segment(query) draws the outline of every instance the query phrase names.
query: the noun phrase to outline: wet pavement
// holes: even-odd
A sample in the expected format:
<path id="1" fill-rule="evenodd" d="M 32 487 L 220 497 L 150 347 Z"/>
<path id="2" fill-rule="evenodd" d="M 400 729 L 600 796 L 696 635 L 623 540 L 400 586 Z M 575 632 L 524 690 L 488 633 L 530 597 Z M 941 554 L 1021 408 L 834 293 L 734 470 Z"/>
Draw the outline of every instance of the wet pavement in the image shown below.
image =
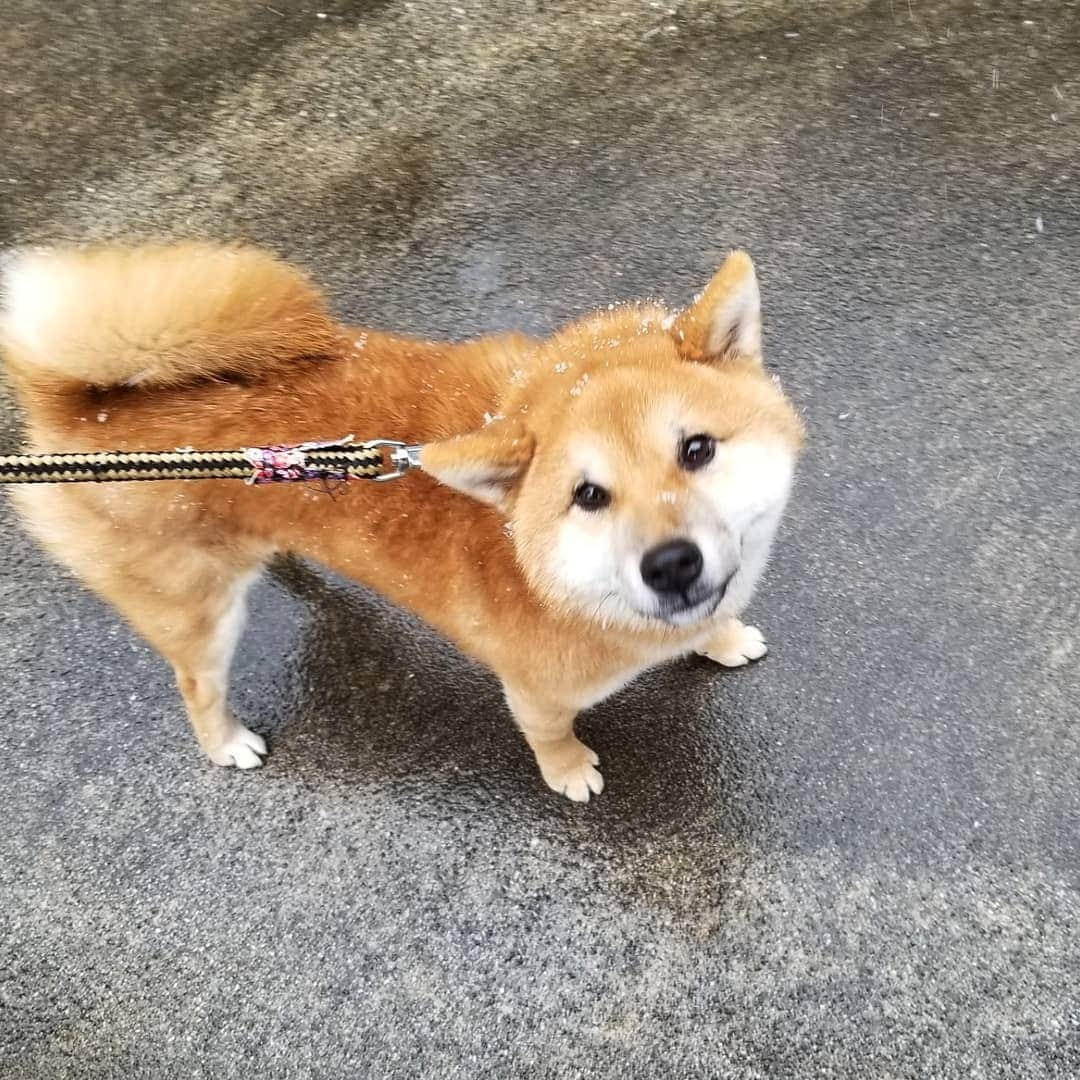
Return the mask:
<path id="1" fill-rule="evenodd" d="M 199 757 L 164 666 L 103 606 L 52 567 L 17 530 L 5 506 L 0 523 L 0 1076 L 167 1076 L 1072 1077 L 1080 1074 L 1080 840 L 1080 362 L 1080 6 L 1066 3 L 833 3 L 824 17 L 787 2 L 399 3 L 86 3 L 9 0 L 0 36 L 0 244 L 183 235 L 254 238 L 313 270 L 345 317 L 399 330 L 457 336 L 512 326 L 543 333 L 593 305 L 646 295 L 687 300 L 731 245 L 750 248 L 763 279 L 768 357 L 805 414 L 811 439 L 773 567 L 750 613 L 773 647 L 765 663 L 731 674 L 693 660 L 650 673 L 580 723 L 605 765 L 606 793 L 583 808 L 543 788 L 492 681 L 413 619 L 310 567 L 283 563 L 258 590 L 236 668 L 235 707 L 273 746 L 265 768 L 249 775 L 212 768 Z M 3 406 L 4 449 L 17 445 L 15 413 Z"/>

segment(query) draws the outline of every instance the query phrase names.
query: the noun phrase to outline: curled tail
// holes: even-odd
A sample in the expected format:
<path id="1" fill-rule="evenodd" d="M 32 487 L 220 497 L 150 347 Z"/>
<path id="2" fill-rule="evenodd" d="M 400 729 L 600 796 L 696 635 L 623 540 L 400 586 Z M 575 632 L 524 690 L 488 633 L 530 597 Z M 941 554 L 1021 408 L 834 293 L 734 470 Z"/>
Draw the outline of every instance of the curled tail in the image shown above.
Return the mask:
<path id="1" fill-rule="evenodd" d="M 174 386 L 230 376 L 255 377 L 267 369 L 295 359 L 337 353 L 340 334 L 319 293 L 303 274 L 266 253 L 250 247 L 189 243 L 178 245 L 23 252 L 17 255 L 4 273 L 0 341 L 15 388 L 32 415 L 48 405 L 57 406 L 74 391 L 124 386 Z"/>

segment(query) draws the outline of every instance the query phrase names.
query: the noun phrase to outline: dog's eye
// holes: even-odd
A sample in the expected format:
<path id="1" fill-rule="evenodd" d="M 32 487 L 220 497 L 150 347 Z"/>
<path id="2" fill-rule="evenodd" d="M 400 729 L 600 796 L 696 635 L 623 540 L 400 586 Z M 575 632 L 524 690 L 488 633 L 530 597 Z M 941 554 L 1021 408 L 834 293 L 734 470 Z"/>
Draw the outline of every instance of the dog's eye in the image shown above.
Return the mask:
<path id="1" fill-rule="evenodd" d="M 573 496 L 573 504 L 587 511 L 597 511 L 603 509 L 611 503 L 611 495 L 606 489 L 598 485 L 587 482 L 583 482 L 576 487 Z"/>
<path id="2" fill-rule="evenodd" d="M 683 469 L 690 471 L 699 469 L 711 462 L 715 454 L 716 442 L 711 436 L 704 434 L 697 434 L 688 437 L 681 442 L 679 449 L 679 462 Z"/>

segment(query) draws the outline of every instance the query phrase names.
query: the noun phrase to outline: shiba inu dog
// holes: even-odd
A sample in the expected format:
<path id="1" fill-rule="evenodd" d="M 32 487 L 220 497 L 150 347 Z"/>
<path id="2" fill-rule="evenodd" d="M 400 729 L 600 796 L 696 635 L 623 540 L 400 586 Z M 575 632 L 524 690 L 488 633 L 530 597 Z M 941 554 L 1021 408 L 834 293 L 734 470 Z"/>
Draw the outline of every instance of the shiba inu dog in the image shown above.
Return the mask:
<path id="1" fill-rule="evenodd" d="M 228 669 L 243 620 L 247 588 L 271 555 L 285 551 L 319 561 L 414 611 L 495 673 L 548 786 L 576 801 L 603 789 L 597 756 L 574 736 L 574 717 L 653 665 L 695 651 L 731 667 L 765 655 L 762 633 L 738 620 L 764 567 L 788 494 L 804 431 L 796 413 L 761 361 L 759 288 L 750 258 L 735 251 L 689 308 L 674 314 L 655 304 L 618 306 L 588 315 L 542 341 L 511 333 L 464 343 L 427 342 L 340 325 L 305 275 L 256 248 L 194 244 L 19 254 L 7 274 L 1 335 L 9 374 L 28 416 L 29 450 L 41 452 L 219 449 L 355 435 L 420 443 L 422 471 L 390 484 L 351 483 L 333 499 L 310 484 L 251 486 L 228 480 L 31 486 L 14 492 L 26 525 L 55 556 L 120 611 L 172 666 L 198 741 L 213 762 L 247 769 L 261 764 L 265 743 L 226 708 Z"/>

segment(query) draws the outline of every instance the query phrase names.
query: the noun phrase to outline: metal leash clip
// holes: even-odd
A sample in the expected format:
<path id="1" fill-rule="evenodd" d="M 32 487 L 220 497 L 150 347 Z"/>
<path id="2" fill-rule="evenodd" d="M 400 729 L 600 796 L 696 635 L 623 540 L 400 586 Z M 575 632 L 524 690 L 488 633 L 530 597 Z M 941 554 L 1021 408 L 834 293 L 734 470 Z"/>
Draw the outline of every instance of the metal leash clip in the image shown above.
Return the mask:
<path id="1" fill-rule="evenodd" d="M 387 457 L 394 470 L 375 477 L 376 482 L 384 482 L 393 480 L 401 477 L 412 470 L 421 468 L 420 454 L 422 449 L 422 445 L 408 444 L 400 441 L 388 440 L 371 440 L 367 445 L 388 451 Z"/>

